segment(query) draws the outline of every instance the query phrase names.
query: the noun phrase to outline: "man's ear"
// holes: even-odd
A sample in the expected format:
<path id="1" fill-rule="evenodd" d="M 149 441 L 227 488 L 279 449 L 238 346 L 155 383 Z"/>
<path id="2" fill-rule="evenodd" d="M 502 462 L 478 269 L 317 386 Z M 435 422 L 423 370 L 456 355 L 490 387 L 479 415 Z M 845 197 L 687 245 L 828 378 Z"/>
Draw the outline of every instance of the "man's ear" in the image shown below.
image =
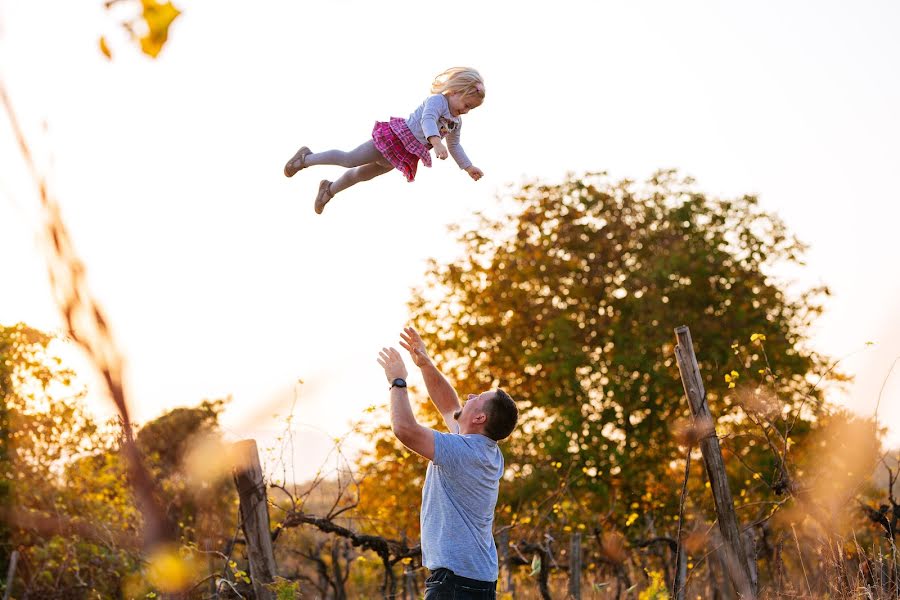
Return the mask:
<path id="1" fill-rule="evenodd" d="M 477 424 L 482 424 L 486 422 L 486 418 L 487 418 L 485 413 L 481 413 L 479 414 L 473 418 L 473 422 Z"/>

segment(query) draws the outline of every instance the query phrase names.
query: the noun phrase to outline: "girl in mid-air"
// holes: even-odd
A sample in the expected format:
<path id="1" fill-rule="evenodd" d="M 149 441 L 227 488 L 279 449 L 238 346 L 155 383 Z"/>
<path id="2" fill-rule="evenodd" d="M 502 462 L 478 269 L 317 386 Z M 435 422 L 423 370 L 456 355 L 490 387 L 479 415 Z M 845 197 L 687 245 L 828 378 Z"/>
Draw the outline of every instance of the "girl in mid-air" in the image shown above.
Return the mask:
<path id="1" fill-rule="evenodd" d="M 371 139 L 350 152 L 332 150 L 314 153 L 304 146 L 285 164 L 284 173 L 288 178 L 306 167 L 317 165 L 339 165 L 348 168 L 335 182 L 321 180 L 314 206 L 316 213 L 321 213 L 328 202 L 338 193 L 359 182 L 369 180 L 397 168 L 410 182 L 414 180 L 419 159 L 427 168 L 432 165 L 429 150 L 433 148 L 437 157 L 443 160 L 450 154 L 460 168 L 466 171 L 473 180 L 478 181 L 484 173 L 472 164 L 460 144 L 461 116 L 482 104 L 485 96 L 484 82 L 477 70 L 457 67 L 446 70 L 435 78 L 431 88 L 432 94 L 406 119 L 392 117 L 389 122 L 376 122 Z M 442 141 L 445 136 L 447 144 Z"/>

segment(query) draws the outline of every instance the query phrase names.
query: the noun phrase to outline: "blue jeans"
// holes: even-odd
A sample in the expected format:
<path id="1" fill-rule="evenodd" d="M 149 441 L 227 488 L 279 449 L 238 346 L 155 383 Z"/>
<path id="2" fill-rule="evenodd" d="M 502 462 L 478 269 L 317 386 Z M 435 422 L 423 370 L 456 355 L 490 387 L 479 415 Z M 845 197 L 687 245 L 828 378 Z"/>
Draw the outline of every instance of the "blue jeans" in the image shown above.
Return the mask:
<path id="1" fill-rule="evenodd" d="M 448 569 L 440 568 L 433 571 L 425 583 L 425 600 L 496 600 L 496 581 L 489 582 L 472 579 L 456 575 Z"/>

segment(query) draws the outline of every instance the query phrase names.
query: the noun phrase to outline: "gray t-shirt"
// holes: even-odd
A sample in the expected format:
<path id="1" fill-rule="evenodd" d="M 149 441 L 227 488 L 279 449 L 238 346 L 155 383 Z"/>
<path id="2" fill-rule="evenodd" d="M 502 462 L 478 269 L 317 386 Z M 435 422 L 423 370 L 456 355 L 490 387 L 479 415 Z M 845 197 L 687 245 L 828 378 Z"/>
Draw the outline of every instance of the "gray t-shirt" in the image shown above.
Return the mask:
<path id="1" fill-rule="evenodd" d="M 472 165 L 472 161 L 468 158 L 460 144 L 462 122 L 460 117 L 454 117 L 450 112 L 448 99 L 442 94 L 434 94 L 426 98 L 423 102 L 407 119 L 407 125 L 418 141 L 429 147 L 428 138 L 432 136 L 446 137 L 448 154 L 450 154 L 461 169 L 465 169 Z"/>
<path id="2" fill-rule="evenodd" d="M 504 459 L 496 441 L 479 434 L 453 434 L 434 431 L 435 448 L 433 461 L 428 464 L 422 499 L 422 510 L 420 518 L 423 564 L 429 569 L 448 568 L 458 575 L 483 581 L 496 581 L 498 576 L 498 563 L 492 528 L 500 481 L 504 471 Z"/>

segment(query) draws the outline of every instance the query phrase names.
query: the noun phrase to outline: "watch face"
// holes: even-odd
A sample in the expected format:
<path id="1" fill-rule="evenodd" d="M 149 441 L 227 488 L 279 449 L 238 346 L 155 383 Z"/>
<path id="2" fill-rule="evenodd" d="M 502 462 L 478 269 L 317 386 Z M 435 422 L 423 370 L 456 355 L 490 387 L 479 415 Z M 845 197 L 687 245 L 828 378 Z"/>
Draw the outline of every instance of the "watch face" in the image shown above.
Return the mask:
<path id="1" fill-rule="evenodd" d="M 393 379 L 392 386 L 401 387 L 406 387 L 406 383 L 402 378 L 398 378 L 394 380 Z"/>

